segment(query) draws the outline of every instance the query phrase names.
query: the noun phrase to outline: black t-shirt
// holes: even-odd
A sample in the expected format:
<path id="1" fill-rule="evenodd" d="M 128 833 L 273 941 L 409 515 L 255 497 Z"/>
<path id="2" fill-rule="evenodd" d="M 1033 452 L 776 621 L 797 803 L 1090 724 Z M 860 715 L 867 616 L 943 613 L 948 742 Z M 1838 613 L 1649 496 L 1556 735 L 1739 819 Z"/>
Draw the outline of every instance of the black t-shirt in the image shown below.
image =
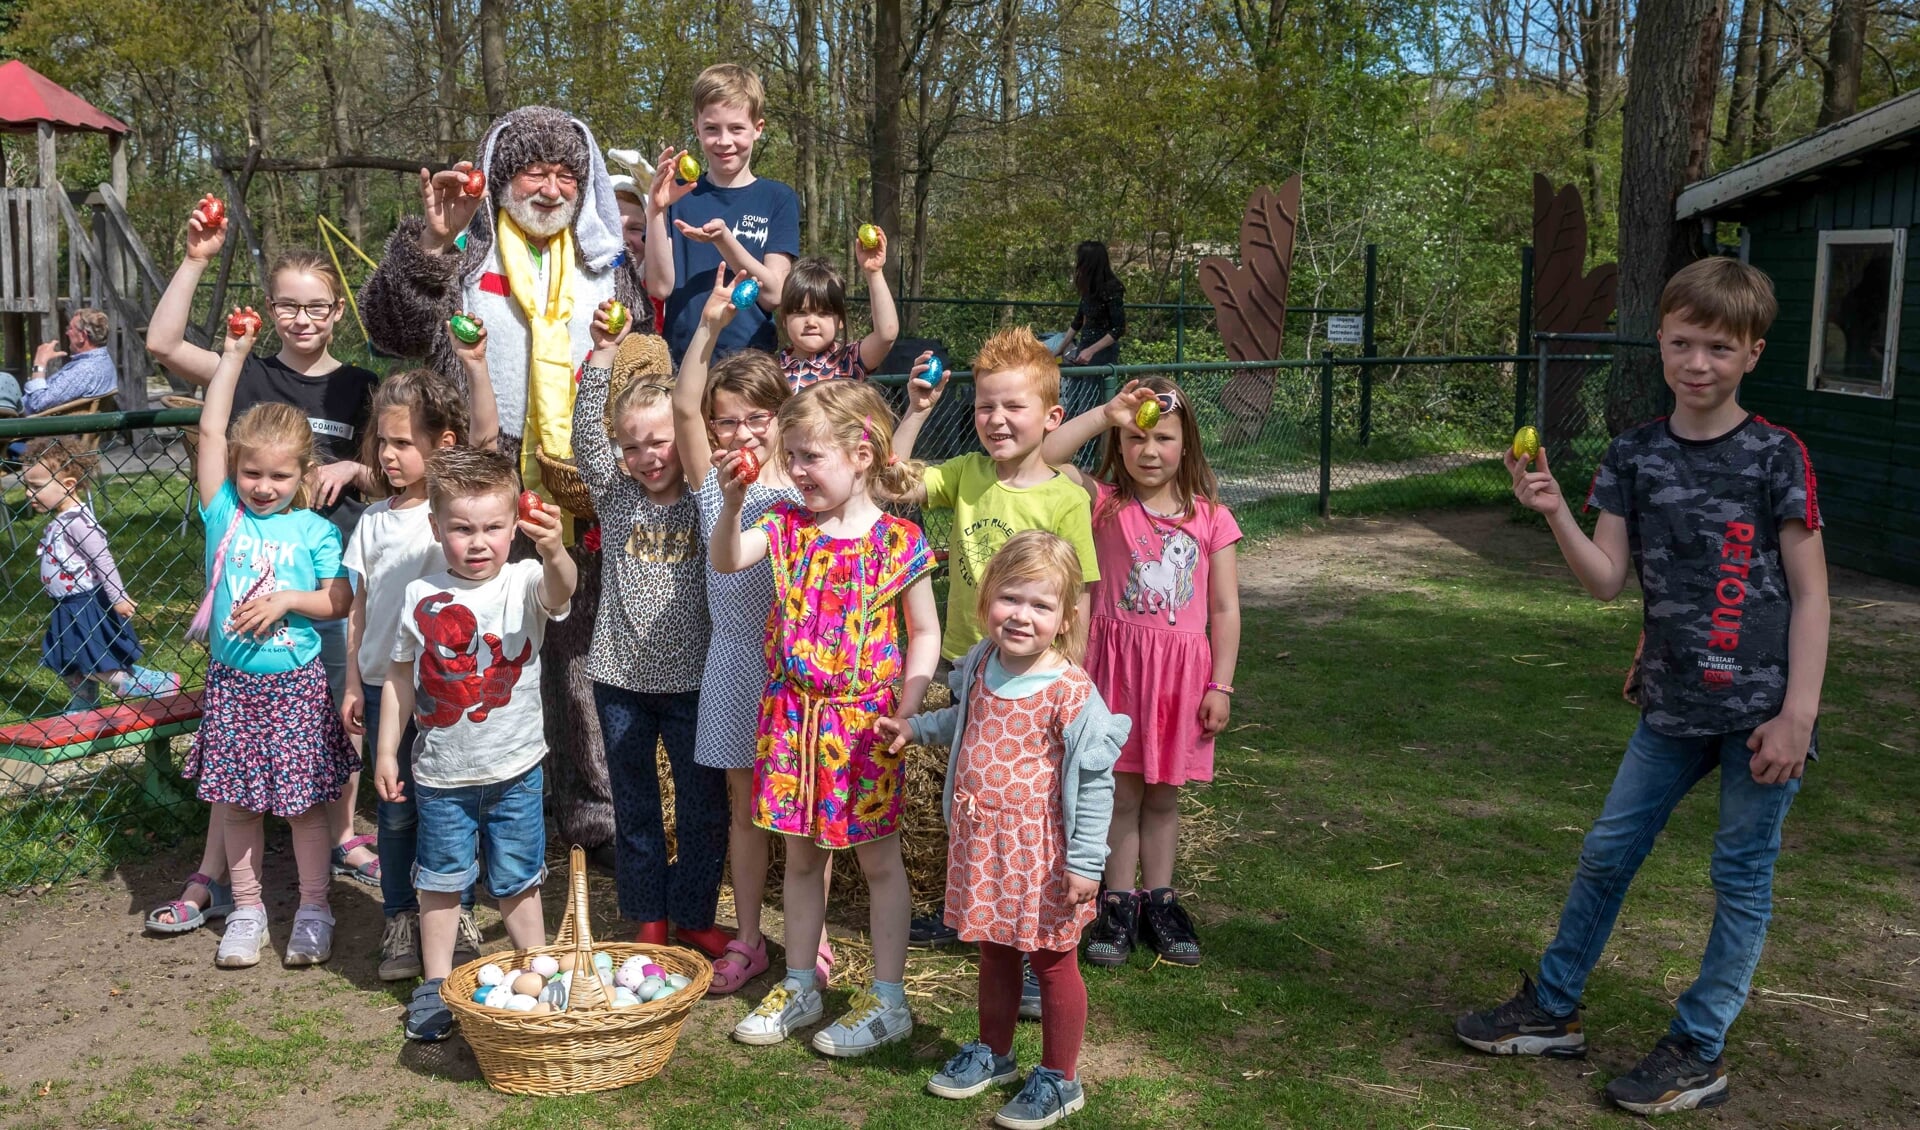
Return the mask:
<path id="1" fill-rule="evenodd" d="M 1792 602 L 1781 558 L 1780 527 L 1792 520 L 1817 530 L 1821 525 L 1813 471 L 1803 443 L 1788 430 L 1752 416 L 1721 437 L 1697 441 L 1676 437 L 1664 419 L 1623 433 L 1608 446 L 1586 504 L 1625 518 L 1632 556 L 1644 595 L 1643 702 L 1645 723 L 1656 732 L 1676 737 L 1708 736 L 1751 729 L 1774 717 L 1783 705 L 1787 676 L 1787 641 Z"/>
<path id="2" fill-rule="evenodd" d="M 307 415 L 319 462 L 359 461 L 365 432 L 370 425 L 372 398 L 378 378 L 372 371 L 346 363 L 321 377 L 308 377 L 293 370 L 276 356 L 252 356 L 244 364 L 235 394 L 232 417 L 236 421 L 248 410 L 259 403 L 287 403 Z M 340 529 L 344 537 L 351 534 L 367 502 L 352 488 L 343 491 L 334 506 L 315 509 Z"/>

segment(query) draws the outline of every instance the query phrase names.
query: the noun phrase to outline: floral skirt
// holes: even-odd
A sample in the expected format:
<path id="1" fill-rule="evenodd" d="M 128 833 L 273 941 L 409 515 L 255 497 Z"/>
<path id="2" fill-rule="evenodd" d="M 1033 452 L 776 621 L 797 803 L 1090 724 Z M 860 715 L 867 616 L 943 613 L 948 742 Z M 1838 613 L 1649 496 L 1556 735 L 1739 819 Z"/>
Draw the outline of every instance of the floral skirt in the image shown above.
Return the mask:
<path id="1" fill-rule="evenodd" d="M 247 674 L 217 662 L 210 662 L 202 700 L 203 717 L 184 767 L 183 777 L 198 781 L 196 793 L 201 800 L 284 817 L 295 816 L 318 804 L 337 799 L 358 763 L 331 696 L 322 662 L 317 658 L 294 671 L 264 675 Z"/>
<path id="2" fill-rule="evenodd" d="M 774 832 L 811 838 L 822 848 L 847 848 L 897 833 L 902 809 L 902 755 L 891 752 L 875 733 L 875 722 L 894 708 L 893 686 L 865 696 L 823 697 L 784 679 L 772 685 L 763 701 L 754 774 L 754 820 L 757 826 Z"/>

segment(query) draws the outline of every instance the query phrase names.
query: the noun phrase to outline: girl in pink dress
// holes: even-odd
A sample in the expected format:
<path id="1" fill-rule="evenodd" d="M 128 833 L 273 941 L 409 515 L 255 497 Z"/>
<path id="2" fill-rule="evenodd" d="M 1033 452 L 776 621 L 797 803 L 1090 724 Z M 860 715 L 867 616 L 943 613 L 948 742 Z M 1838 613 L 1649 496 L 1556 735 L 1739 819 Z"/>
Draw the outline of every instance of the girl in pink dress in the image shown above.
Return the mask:
<path id="1" fill-rule="evenodd" d="M 1112 769 L 1129 731 L 1128 719 L 1110 713 L 1088 674 L 1072 661 L 1073 620 L 1083 572 L 1072 544 L 1049 532 L 1029 529 L 1013 536 L 992 557 L 981 580 L 978 611 L 987 636 L 958 663 L 951 680 L 955 706 L 911 720 L 913 740 L 951 749 L 942 809 L 950 832 L 945 918 L 963 940 L 979 944 L 979 1039 L 964 1046 L 928 1084 L 933 1094 L 960 1100 L 1019 1076 L 1011 1045 L 1022 992 L 1022 957 L 1028 958 L 1038 981 L 1042 1007 L 1042 1062 L 995 1120 L 1005 1126 L 1046 1126 L 1085 1105 L 1076 1062 L 1085 1031 L 1087 999 L 1075 956 L 1081 932 L 1095 915 L 1093 904 L 1107 851 L 1107 827 L 1114 789 Z"/>
<path id="2" fill-rule="evenodd" d="M 1176 384 L 1156 378 L 1128 383 L 1111 401 L 1063 424 L 1047 438 L 1042 454 L 1092 495 L 1094 539 L 1102 578 L 1092 586 L 1087 669 L 1115 711 L 1133 719 L 1132 734 L 1116 767 L 1115 798 L 1103 892 L 1087 949 L 1088 960 L 1103 967 L 1125 964 L 1137 939 L 1145 941 L 1166 961 L 1193 966 L 1201 961 L 1198 937 L 1172 886 L 1178 827 L 1178 788 L 1188 782 L 1212 780 L 1215 736 L 1228 724 L 1240 633 L 1235 546 L 1242 534 L 1231 512 L 1219 501 L 1215 478 L 1206 460 L 1191 400 Z M 1073 453 L 1104 430 L 1108 439 L 1098 476 L 1088 476 L 1070 463 Z"/>
<path id="3" fill-rule="evenodd" d="M 863 382 L 830 381 L 810 386 L 783 403 L 777 425 L 788 474 L 803 503 L 779 502 L 744 531 L 739 520 L 743 499 L 759 468 L 737 451 L 715 453 L 724 502 L 708 549 L 714 570 L 729 574 L 769 562 L 776 586 L 766 645 L 770 678 L 763 701 L 754 774 L 755 825 L 786 836 L 785 908 L 788 975 L 733 1031 L 745 1044 L 774 1044 L 825 1015 L 813 959 L 825 918 L 824 871 L 830 850 L 852 848 L 869 883 L 875 980 L 872 990 L 857 992 L 843 1017 L 814 1035 L 813 1046 L 828 1055 L 855 1056 L 906 1037 L 913 1028 L 903 989 L 910 895 L 898 838 L 903 778 L 900 751 L 875 737 L 880 719 L 905 719 L 918 709 L 939 656 L 939 627 L 930 578 L 932 557 L 920 528 L 881 510 L 874 498 L 895 501 L 918 482 L 918 469 L 893 455 L 891 413 L 877 391 Z M 907 638 L 904 655 L 899 638 L 903 611 Z"/>

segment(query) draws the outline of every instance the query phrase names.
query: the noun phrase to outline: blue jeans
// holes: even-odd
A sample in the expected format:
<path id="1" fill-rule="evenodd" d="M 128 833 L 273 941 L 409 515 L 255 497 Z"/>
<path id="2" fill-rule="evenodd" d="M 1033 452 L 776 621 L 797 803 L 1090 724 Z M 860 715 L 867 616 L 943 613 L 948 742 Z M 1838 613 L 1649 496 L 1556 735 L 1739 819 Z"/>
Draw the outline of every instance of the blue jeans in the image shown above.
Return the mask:
<path id="1" fill-rule="evenodd" d="M 1698 978 L 1678 999 L 1670 1033 L 1691 1040 L 1705 1059 L 1720 1056 L 1727 1032 L 1747 998 L 1772 912 L 1771 885 L 1784 819 L 1801 782 L 1797 778 L 1775 786 L 1755 783 L 1750 771 L 1749 730 L 1702 738 L 1674 738 L 1653 732 L 1643 721 L 1634 733 L 1598 820 L 1587 834 L 1556 936 L 1540 959 L 1537 1002 L 1548 1011 L 1561 1016 L 1577 1008 L 1588 976 L 1603 951 L 1630 883 L 1677 804 L 1695 784 L 1720 770 L 1720 818 L 1709 868 L 1717 899 L 1714 918 Z"/>
<path id="2" fill-rule="evenodd" d="M 703 931 L 713 926 L 728 837 L 730 818 L 725 771 L 697 765 L 693 759 L 699 693 L 647 694 L 596 682 L 593 687 L 605 747 L 614 806 L 618 903 L 622 918 L 641 923 L 670 919 L 678 927 Z M 676 854 L 671 863 L 667 860 L 656 752 L 659 743 L 665 744 L 674 786 Z"/>
<path id="3" fill-rule="evenodd" d="M 379 800 L 377 807 L 378 833 L 376 848 L 382 871 L 383 915 L 389 919 L 402 912 L 418 913 L 418 896 L 412 878 L 416 857 L 417 823 L 411 753 L 418 729 L 410 719 L 403 733 L 398 754 L 398 776 L 405 799 L 399 802 Z M 377 749 L 383 685 L 362 684 L 366 733 L 366 746 L 370 751 Z M 474 903 L 473 887 L 469 886 L 462 896 L 463 909 L 471 909 Z"/>
<path id="4" fill-rule="evenodd" d="M 538 764 L 523 773 L 495 783 L 439 789 L 414 782 L 414 791 L 418 828 L 413 879 L 419 890 L 447 893 L 468 891 L 478 880 L 483 856 L 489 892 L 497 899 L 508 899 L 540 884 L 545 877 L 544 777 Z"/>

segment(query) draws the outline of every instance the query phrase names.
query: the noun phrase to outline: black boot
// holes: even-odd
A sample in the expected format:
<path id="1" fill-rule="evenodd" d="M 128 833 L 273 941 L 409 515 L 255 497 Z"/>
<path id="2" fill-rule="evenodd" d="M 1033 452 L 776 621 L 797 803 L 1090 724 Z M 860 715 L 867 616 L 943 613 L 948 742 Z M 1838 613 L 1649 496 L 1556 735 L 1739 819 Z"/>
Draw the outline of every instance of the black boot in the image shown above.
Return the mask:
<path id="1" fill-rule="evenodd" d="M 1201 951 L 1193 924 L 1186 911 L 1179 904 L 1172 888 L 1166 887 L 1147 892 L 1142 904 L 1140 933 L 1143 942 L 1152 947 L 1162 960 L 1183 965 L 1198 965 L 1201 960 Z"/>
<path id="2" fill-rule="evenodd" d="M 1089 930 L 1085 955 L 1088 961 L 1103 968 L 1126 965 L 1136 941 L 1140 911 L 1140 899 L 1133 891 L 1102 891 L 1099 902 L 1098 915 Z"/>

